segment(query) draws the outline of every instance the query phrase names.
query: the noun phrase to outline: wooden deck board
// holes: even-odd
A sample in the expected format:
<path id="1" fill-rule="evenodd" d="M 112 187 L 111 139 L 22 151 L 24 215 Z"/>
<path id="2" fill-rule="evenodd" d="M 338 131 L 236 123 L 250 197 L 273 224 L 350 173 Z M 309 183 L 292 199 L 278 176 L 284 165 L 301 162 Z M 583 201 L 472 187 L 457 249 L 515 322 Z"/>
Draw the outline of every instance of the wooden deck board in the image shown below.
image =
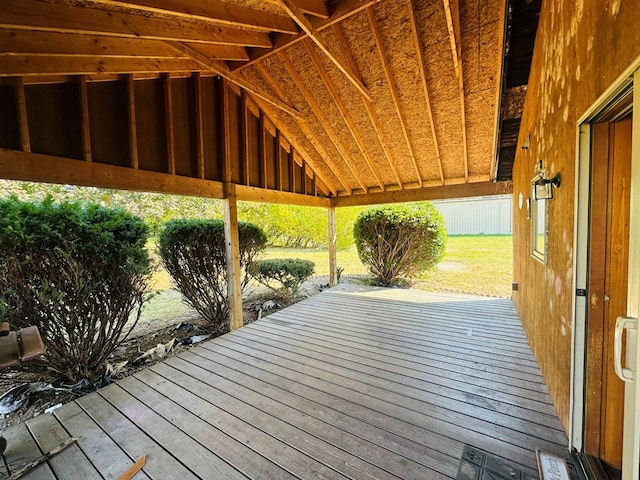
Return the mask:
<path id="1" fill-rule="evenodd" d="M 9 443 L 6 459 L 34 456 L 74 434 L 81 440 L 24 478 L 50 480 L 54 478 L 114 478 L 144 453 L 148 463 L 135 479 L 265 479 L 381 479 L 414 478 L 444 480 L 455 476 L 465 443 L 517 464 L 526 472 L 535 473 L 535 447 L 563 452 L 567 442 L 511 301 L 449 294 L 430 294 L 410 290 L 339 286 L 144 370 L 61 408 L 52 415 L 43 415 L 6 432 Z M 75 468 L 87 468 L 86 476 L 72 476 Z"/>

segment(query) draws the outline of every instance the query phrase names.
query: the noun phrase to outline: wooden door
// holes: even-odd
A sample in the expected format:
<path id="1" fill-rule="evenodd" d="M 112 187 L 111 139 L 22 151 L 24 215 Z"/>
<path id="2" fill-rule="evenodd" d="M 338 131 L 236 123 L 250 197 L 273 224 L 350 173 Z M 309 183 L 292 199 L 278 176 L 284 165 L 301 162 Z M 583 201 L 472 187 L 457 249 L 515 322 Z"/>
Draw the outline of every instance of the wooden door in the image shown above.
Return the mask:
<path id="1" fill-rule="evenodd" d="M 614 374 L 613 339 L 616 317 L 626 315 L 627 295 L 628 256 L 632 121 L 631 114 L 616 122 L 604 121 L 593 125 L 589 262 L 589 298 L 587 340 L 587 356 L 585 426 L 585 452 L 601 459 L 614 476 L 618 476 L 622 463 L 622 442 L 624 399 L 624 384 Z"/>

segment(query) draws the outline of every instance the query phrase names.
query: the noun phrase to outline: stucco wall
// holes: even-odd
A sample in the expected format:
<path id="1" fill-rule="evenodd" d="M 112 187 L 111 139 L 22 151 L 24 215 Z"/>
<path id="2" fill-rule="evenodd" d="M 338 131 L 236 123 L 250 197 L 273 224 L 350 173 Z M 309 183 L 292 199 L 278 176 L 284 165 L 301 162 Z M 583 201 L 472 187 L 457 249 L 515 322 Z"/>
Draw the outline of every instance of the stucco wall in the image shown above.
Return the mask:
<path id="1" fill-rule="evenodd" d="M 640 4 L 635 0 L 544 0 L 543 4 L 519 140 L 520 146 L 528 133 L 531 137 L 529 150 L 518 149 L 513 171 L 514 189 L 514 281 L 519 283 L 519 291 L 514 293 L 514 298 L 534 352 L 540 364 L 557 411 L 567 431 L 569 426 L 570 367 L 571 360 L 573 241 L 577 120 L 640 53 Z M 548 261 L 545 266 L 530 255 L 530 221 L 526 219 L 526 208 L 518 209 L 519 193 L 529 198 L 535 162 L 542 158 L 551 175 L 561 172 L 562 184 L 548 206 L 549 232 Z"/>

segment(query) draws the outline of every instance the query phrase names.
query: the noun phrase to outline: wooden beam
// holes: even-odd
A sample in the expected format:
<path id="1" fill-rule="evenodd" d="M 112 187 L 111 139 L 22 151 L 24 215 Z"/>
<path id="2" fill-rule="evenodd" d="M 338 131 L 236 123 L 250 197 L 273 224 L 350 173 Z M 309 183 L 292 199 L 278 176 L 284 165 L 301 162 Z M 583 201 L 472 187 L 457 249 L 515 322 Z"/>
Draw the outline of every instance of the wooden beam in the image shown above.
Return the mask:
<path id="1" fill-rule="evenodd" d="M 391 149 L 385 139 L 376 113 L 371 102 L 366 101 L 363 97 L 363 103 L 375 132 L 382 147 L 383 152 L 400 188 L 403 188 L 403 182 L 392 155 Z M 338 24 L 334 24 L 332 28 L 346 62 L 354 72 L 359 73 L 353 54 L 343 31 Z"/>
<path id="2" fill-rule="evenodd" d="M 230 113 L 229 89 L 224 78 L 220 83 L 220 97 L 221 103 L 220 116 L 222 124 L 223 139 L 222 140 L 222 157 L 223 167 L 222 172 L 223 182 L 227 183 L 231 181 L 231 136 Z"/>
<path id="3" fill-rule="evenodd" d="M 277 56 L 283 63 L 286 70 L 293 81 L 302 94 L 305 100 L 310 107 L 341 156 L 354 177 L 364 191 L 368 191 L 368 187 L 362 178 L 358 170 L 352 164 L 348 153 L 340 141 L 337 132 L 332 128 L 331 123 L 327 118 L 322 107 L 318 103 L 313 94 L 304 83 L 300 75 L 296 70 L 288 56 L 281 53 Z"/>
<path id="4" fill-rule="evenodd" d="M 82 146 L 83 150 L 83 159 L 88 162 L 92 162 L 92 159 L 90 129 L 89 115 L 88 98 L 86 76 L 81 76 L 78 80 L 78 85 L 80 101 L 81 115 L 82 116 L 81 123 Z"/>
<path id="5" fill-rule="evenodd" d="M 243 183 L 246 185 L 250 185 L 251 176 L 250 171 L 250 147 L 249 112 L 247 105 L 246 91 L 242 89 L 240 99 L 240 125 L 241 143 L 240 141 L 241 149 L 240 155 L 243 165 Z"/>
<path id="6" fill-rule="evenodd" d="M 213 198 L 223 198 L 222 183 L 199 179 L 141 170 L 135 170 L 129 167 L 123 167 L 39 154 L 4 149 L 0 148 L 0 178 L 16 180 L 108 188 L 128 190 L 143 191 Z"/>
<path id="7" fill-rule="evenodd" d="M 330 17 L 326 19 L 312 19 L 310 24 L 319 32 L 356 14 L 368 7 L 377 3 L 382 0 L 340 0 L 333 3 L 332 12 Z M 246 67 L 277 53 L 290 46 L 307 37 L 307 33 L 303 31 L 295 35 L 282 34 L 276 37 L 272 48 L 268 50 L 257 49 L 250 52 L 251 58 L 248 62 L 236 63 L 231 70 L 240 70 Z"/>
<path id="8" fill-rule="evenodd" d="M 204 139 L 205 135 L 204 128 L 203 109 L 202 86 L 201 78 L 199 72 L 195 72 L 193 77 L 194 85 L 195 106 L 196 128 L 196 147 L 197 169 L 199 178 L 205 178 L 205 167 L 204 144 Z"/>
<path id="9" fill-rule="evenodd" d="M 198 51 L 186 44 L 178 42 L 170 42 L 170 45 L 178 51 L 185 54 L 206 68 L 217 73 L 222 77 L 277 107 L 294 116 L 298 116 L 299 112 L 292 106 L 276 98 L 274 98 L 253 85 L 242 77 L 228 70 L 224 64 L 213 61 L 209 59 Z"/>
<path id="10" fill-rule="evenodd" d="M 495 180 L 498 174 L 499 156 L 500 145 L 499 144 L 499 137 L 501 117 L 501 102 L 503 90 L 503 82 L 505 78 L 503 70 L 505 59 L 506 46 L 505 43 L 506 30 L 507 2 L 502 0 L 499 16 L 498 25 L 498 44 L 500 47 L 500 56 L 497 62 L 497 70 L 495 74 L 496 83 L 494 104 L 495 108 L 494 121 L 494 132 L 493 137 L 494 141 L 493 156 L 493 160 L 491 166 L 491 179 Z"/>
<path id="11" fill-rule="evenodd" d="M 71 33 L 64 33 L 10 29 L 0 29 L 0 55 L 80 56 L 119 57 L 128 58 L 132 57 L 161 58 L 166 59 L 180 57 L 189 58 L 185 55 L 180 55 L 162 40 L 152 40 L 137 38 L 112 37 L 95 35 L 82 35 Z M 244 47 L 198 43 L 192 43 L 192 47 L 213 60 L 245 61 L 249 59 L 249 55 Z"/>
<path id="12" fill-rule="evenodd" d="M 331 202 L 332 206 L 337 207 L 355 206 L 394 203 L 413 202 L 417 201 L 472 197 L 479 196 L 504 195 L 513 193 L 513 186 L 511 182 L 481 182 L 477 183 L 465 183 L 450 185 L 408 189 L 365 194 L 356 194 L 349 196 L 343 196 L 332 198 Z"/>
<path id="13" fill-rule="evenodd" d="M 132 168 L 137 170 L 139 166 L 137 132 L 136 118 L 135 101 L 135 89 L 133 77 L 132 75 L 127 75 L 128 112 L 129 132 L 130 150 L 131 164 Z"/>
<path id="14" fill-rule="evenodd" d="M 320 58 L 315 51 L 309 39 L 305 39 L 302 43 L 307 53 L 324 83 L 331 96 L 334 103 L 340 112 L 355 142 L 382 190 L 385 190 L 385 185 L 372 158 L 371 158 L 354 122 L 349 111 L 344 104 L 341 99 L 334 84 L 323 65 Z"/>
<path id="15" fill-rule="evenodd" d="M 281 156 L 282 148 L 281 141 L 282 141 L 280 129 L 276 128 L 275 149 L 274 155 L 275 167 L 276 184 L 276 188 L 281 191 L 283 190 L 282 171 L 281 165 L 282 159 L 282 154 Z"/>
<path id="16" fill-rule="evenodd" d="M 381 34 L 379 30 L 373 9 L 370 6 L 367 10 L 368 19 L 376 47 L 386 79 L 388 88 L 391 94 L 397 115 L 400 122 L 400 126 L 412 160 L 419 185 L 423 187 L 423 181 L 415 152 L 408 133 L 407 123 L 403 115 L 398 96 L 395 87 L 396 84 L 387 61 L 382 42 Z"/>
<path id="17" fill-rule="evenodd" d="M 20 137 L 22 150 L 25 152 L 31 152 L 31 146 L 27 112 L 24 85 L 21 78 L 15 78 L 15 91 L 17 108 L 19 128 Z"/>
<path id="18" fill-rule="evenodd" d="M 311 15 L 317 17 L 325 19 L 329 18 L 329 11 L 326 4 L 325 0 L 294 0 L 293 2 L 303 13 Z M 279 0 L 267 0 L 268 2 L 273 4 L 280 5 Z"/>
<path id="19" fill-rule="evenodd" d="M 223 202 L 224 222 L 225 244 L 225 250 L 227 274 L 227 296 L 229 312 L 229 322 L 230 332 L 243 326 L 243 322 L 241 276 L 240 254 L 237 209 L 237 200 L 234 184 L 225 184 Z"/>
<path id="20" fill-rule="evenodd" d="M 286 16 L 257 10 L 217 0 L 94 0 L 94 3 L 106 4 L 118 7 L 124 7 L 149 12 L 172 16 L 189 20 L 195 20 L 209 22 L 213 22 L 230 26 L 285 33 L 297 33 L 296 24 Z"/>
<path id="21" fill-rule="evenodd" d="M 281 5 L 295 21 L 305 32 L 310 40 L 311 39 L 325 55 L 345 76 L 356 88 L 362 95 L 370 101 L 371 99 L 367 88 L 359 78 L 331 51 L 328 45 L 320 36 L 319 32 L 305 16 L 303 12 L 290 0 L 278 0 Z"/>
<path id="22" fill-rule="evenodd" d="M 90 34 L 123 37 L 196 42 L 229 45 L 251 46 L 269 48 L 273 45 L 266 33 L 205 24 L 201 22 L 180 21 L 156 17 L 151 17 L 77 6 L 29 0 L 3 0 L 0 4 L 0 27 L 8 28 L 82 34 Z"/>
<path id="23" fill-rule="evenodd" d="M 7 76 L 56 75 L 85 75 L 98 74 L 106 72 L 120 74 L 158 72 L 189 72 L 201 70 L 200 64 L 190 59 L 179 58 L 173 59 L 164 59 L 136 57 L 132 58 L 93 57 L 76 56 L 62 57 L 56 56 L 50 57 L 44 56 L 0 55 L 0 77 Z"/>
<path id="24" fill-rule="evenodd" d="M 329 286 L 331 287 L 336 286 L 338 282 L 337 265 L 337 239 L 336 216 L 336 211 L 334 206 L 327 209 L 328 213 L 328 239 L 329 261 Z"/>
<path id="25" fill-rule="evenodd" d="M 351 189 L 340 172 L 327 153 L 323 145 L 315 136 L 306 123 L 298 116 L 295 120 L 300 129 L 322 158 L 329 167 L 342 186 L 344 187 L 348 194 L 351 194 Z M 274 91 L 280 98 L 287 98 L 283 90 L 264 67 L 260 64 L 256 64 L 255 68 L 265 81 Z M 318 168 L 314 164 L 309 154 L 294 138 L 280 122 L 278 127 L 295 147 L 307 160 L 318 175 Z M 337 192 L 334 185 L 321 176 L 321 177 L 334 196 Z M 272 121 L 275 121 L 276 115 L 271 115 Z"/>
<path id="26" fill-rule="evenodd" d="M 258 119 L 258 126 L 259 140 L 258 144 L 259 150 L 259 162 L 261 175 L 260 178 L 260 183 L 261 187 L 266 188 L 267 184 L 267 154 L 266 150 L 267 140 L 267 134 L 268 134 L 265 123 L 265 116 L 263 111 L 260 111 Z"/>
<path id="27" fill-rule="evenodd" d="M 419 34 L 418 25 L 415 14 L 415 0 L 407 0 L 407 5 L 409 12 L 413 42 L 420 66 L 419 70 L 420 74 L 421 82 L 425 98 L 425 103 L 427 115 L 429 121 L 433 144 L 441 181 L 441 185 L 445 185 L 445 180 L 443 167 L 438 140 L 436 132 L 434 119 L 426 74 L 426 66 L 420 41 Z"/>
<path id="28" fill-rule="evenodd" d="M 327 208 L 331 206 L 329 198 L 316 197 L 311 195 L 306 195 L 288 192 L 284 192 L 264 189 L 256 187 L 237 185 L 236 190 L 238 200 L 266 203 L 272 203 L 292 205 L 322 207 Z"/>
<path id="29" fill-rule="evenodd" d="M 469 175 L 468 158 L 468 150 L 466 134 L 466 122 L 464 85 L 461 48 L 461 38 L 458 0 L 443 0 L 444 9 L 446 18 L 454 65 L 458 81 L 460 104 L 463 154 L 464 168 L 466 179 Z"/>
<path id="30" fill-rule="evenodd" d="M 163 76 L 164 98 L 165 106 L 165 126 L 167 147 L 168 169 L 169 173 L 173 175 L 176 173 L 175 142 L 173 115 L 172 86 L 171 81 L 171 77 L 169 73 L 165 73 Z"/>

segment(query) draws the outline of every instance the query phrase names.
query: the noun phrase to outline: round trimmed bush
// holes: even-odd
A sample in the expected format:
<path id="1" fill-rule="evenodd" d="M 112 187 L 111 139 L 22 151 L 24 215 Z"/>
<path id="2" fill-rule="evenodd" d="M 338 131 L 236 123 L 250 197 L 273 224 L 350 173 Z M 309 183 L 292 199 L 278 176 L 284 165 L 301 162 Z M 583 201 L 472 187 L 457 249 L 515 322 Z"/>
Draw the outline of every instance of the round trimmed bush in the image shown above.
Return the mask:
<path id="1" fill-rule="evenodd" d="M 47 350 L 45 360 L 51 368 L 69 380 L 94 379 L 103 372 L 106 359 L 120 341 L 125 327 L 132 314 L 136 322 L 147 297 L 151 269 L 150 261 L 145 247 L 149 230 L 142 220 L 121 209 L 110 209 L 99 205 L 70 202 L 54 203 L 49 199 L 39 202 L 23 202 L 13 197 L 0 201 L 0 318 L 16 327 L 36 325 L 39 329 Z"/>
<path id="2" fill-rule="evenodd" d="M 260 282 L 267 286 L 271 287 L 271 281 L 275 281 L 280 284 L 282 290 L 289 295 L 297 295 L 300 285 L 314 273 L 315 263 L 309 260 L 288 258 L 286 259 L 267 259 L 256 262 L 255 269 L 255 278 Z"/>
<path id="3" fill-rule="evenodd" d="M 444 219 L 434 205 L 429 202 L 373 207 L 362 211 L 357 218 L 354 227 L 354 237 L 360 259 L 381 285 L 391 285 L 399 277 L 410 277 L 415 274 L 433 268 L 443 257 L 446 244 L 446 231 Z"/>
<path id="4" fill-rule="evenodd" d="M 171 276 L 176 287 L 181 293 L 185 302 L 197 311 L 210 325 L 213 332 L 220 333 L 228 331 L 227 275 L 225 249 L 224 222 L 219 219 L 200 220 L 190 219 L 180 219 L 167 221 L 160 232 L 158 249 L 164 265 Z M 250 223 L 239 222 L 240 263 L 242 271 L 241 285 L 244 290 L 251 278 L 252 265 L 256 258 L 266 247 L 267 237 L 259 227 Z"/>

